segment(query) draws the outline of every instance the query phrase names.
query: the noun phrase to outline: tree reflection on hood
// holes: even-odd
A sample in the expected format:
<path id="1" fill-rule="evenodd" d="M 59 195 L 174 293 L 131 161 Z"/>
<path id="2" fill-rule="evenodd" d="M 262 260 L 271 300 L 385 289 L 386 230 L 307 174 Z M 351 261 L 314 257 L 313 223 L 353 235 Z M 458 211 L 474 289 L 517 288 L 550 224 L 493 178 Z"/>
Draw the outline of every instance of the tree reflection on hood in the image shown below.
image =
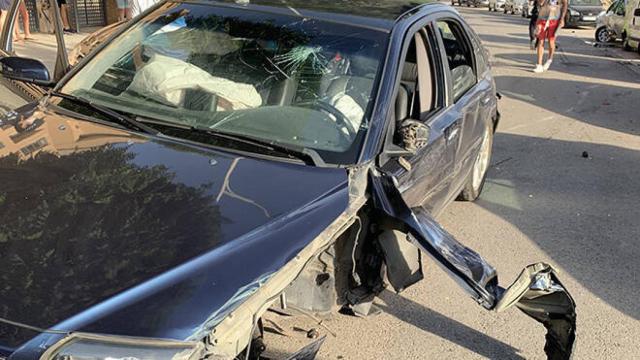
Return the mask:
<path id="1" fill-rule="evenodd" d="M 127 148 L 108 145 L 96 149 L 59 157 L 53 153 L 43 152 L 27 160 L 20 160 L 15 154 L 0 159 L 0 283 L 0 317 L 26 322 L 37 311 L 40 326 L 50 326 L 74 314 L 79 308 L 84 309 L 165 271 L 218 244 L 220 229 L 220 213 L 214 198 L 207 194 L 209 186 L 191 187 L 176 181 L 175 175 L 163 166 L 141 167 L 131 161 L 135 155 L 127 152 Z"/>

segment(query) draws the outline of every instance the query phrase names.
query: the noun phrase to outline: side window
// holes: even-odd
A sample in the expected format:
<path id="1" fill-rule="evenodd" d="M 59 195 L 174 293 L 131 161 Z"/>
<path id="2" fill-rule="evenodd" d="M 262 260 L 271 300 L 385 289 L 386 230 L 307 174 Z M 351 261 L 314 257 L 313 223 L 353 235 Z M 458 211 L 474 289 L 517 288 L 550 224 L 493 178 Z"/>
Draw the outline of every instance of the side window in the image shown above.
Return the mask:
<path id="1" fill-rule="evenodd" d="M 474 68 L 472 52 L 470 48 L 470 43 L 461 26 L 452 20 L 441 20 L 437 22 L 438 29 L 441 37 L 448 62 L 450 74 L 453 85 L 453 93 L 454 101 L 456 101 L 478 82 Z"/>
<path id="2" fill-rule="evenodd" d="M 476 62 L 476 73 L 480 79 L 484 73 L 489 69 L 489 58 L 488 53 L 477 36 L 472 34 L 470 37 L 472 44 Z"/>
<path id="3" fill-rule="evenodd" d="M 625 16 L 626 10 L 624 1 L 618 1 L 617 4 L 615 12 L 616 14 L 621 16 Z"/>
<path id="4" fill-rule="evenodd" d="M 436 62 L 437 57 L 433 52 L 432 39 L 427 34 L 426 30 L 421 30 L 413 36 L 408 47 L 406 57 L 401 63 L 401 73 L 400 82 L 396 99 L 396 120 L 399 122 L 409 118 L 424 121 L 429 117 L 429 115 L 439 108 L 441 102 L 439 94 L 439 76 L 441 76 L 438 65 Z"/>

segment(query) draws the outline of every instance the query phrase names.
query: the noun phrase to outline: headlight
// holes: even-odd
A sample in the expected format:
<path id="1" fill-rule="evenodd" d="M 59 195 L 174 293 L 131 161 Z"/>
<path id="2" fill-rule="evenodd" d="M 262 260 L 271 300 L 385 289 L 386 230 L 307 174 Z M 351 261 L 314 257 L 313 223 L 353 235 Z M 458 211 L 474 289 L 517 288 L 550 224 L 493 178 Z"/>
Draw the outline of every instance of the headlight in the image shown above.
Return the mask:
<path id="1" fill-rule="evenodd" d="M 578 11 L 571 9 L 569 11 L 571 16 L 578 17 L 576 16 L 580 16 L 580 13 Z"/>
<path id="2" fill-rule="evenodd" d="M 202 358 L 203 344 L 198 342 L 187 342 L 141 338 L 117 337 L 79 333 L 73 333 L 48 349 L 42 356 L 40 360 L 194 360 Z"/>

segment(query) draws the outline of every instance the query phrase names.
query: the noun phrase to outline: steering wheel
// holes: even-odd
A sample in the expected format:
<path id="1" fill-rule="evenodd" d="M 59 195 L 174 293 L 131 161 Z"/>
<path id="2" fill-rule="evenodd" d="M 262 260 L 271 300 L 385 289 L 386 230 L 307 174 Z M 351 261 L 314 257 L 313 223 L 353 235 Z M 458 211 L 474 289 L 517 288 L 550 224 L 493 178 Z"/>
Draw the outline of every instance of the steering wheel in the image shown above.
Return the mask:
<path id="1" fill-rule="evenodd" d="M 299 104 L 302 108 L 303 107 L 319 110 L 328 113 L 334 117 L 338 126 L 339 130 L 338 132 L 342 135 L 344 140 L 348 141 L 350 143 L 355 134 L 351 129 L 350 125 L 350 121 L 343 113 L 330 103 L 320 100 L 316 100 Z M 341 130 L 344 128 L 347 130 L 348 134 L 346 134 Z"/>

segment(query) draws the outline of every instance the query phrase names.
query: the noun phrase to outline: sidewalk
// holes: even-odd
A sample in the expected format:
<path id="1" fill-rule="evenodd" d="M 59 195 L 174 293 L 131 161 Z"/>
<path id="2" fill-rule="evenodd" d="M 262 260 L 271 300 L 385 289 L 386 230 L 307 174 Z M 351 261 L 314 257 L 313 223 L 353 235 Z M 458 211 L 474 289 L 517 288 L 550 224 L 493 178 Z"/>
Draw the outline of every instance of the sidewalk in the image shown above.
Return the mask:
<path id="1" fill-rule="evenodd" d="M 55 36 L 54 34 L 35 33 L 32 36 L 33 40 L 25 41 L 23 40 L 14 42 L 14 50 L 17 55 L 37 59 L 43 62 L 52 73 L 54 69 L 57 49 L 57 44 Z M 85 29 L 83 32 L 72 34 L 65 33 L 64 38 L 67 51 L 71 51 L 80 41 L 93 32 L 100 28 Z"/>

